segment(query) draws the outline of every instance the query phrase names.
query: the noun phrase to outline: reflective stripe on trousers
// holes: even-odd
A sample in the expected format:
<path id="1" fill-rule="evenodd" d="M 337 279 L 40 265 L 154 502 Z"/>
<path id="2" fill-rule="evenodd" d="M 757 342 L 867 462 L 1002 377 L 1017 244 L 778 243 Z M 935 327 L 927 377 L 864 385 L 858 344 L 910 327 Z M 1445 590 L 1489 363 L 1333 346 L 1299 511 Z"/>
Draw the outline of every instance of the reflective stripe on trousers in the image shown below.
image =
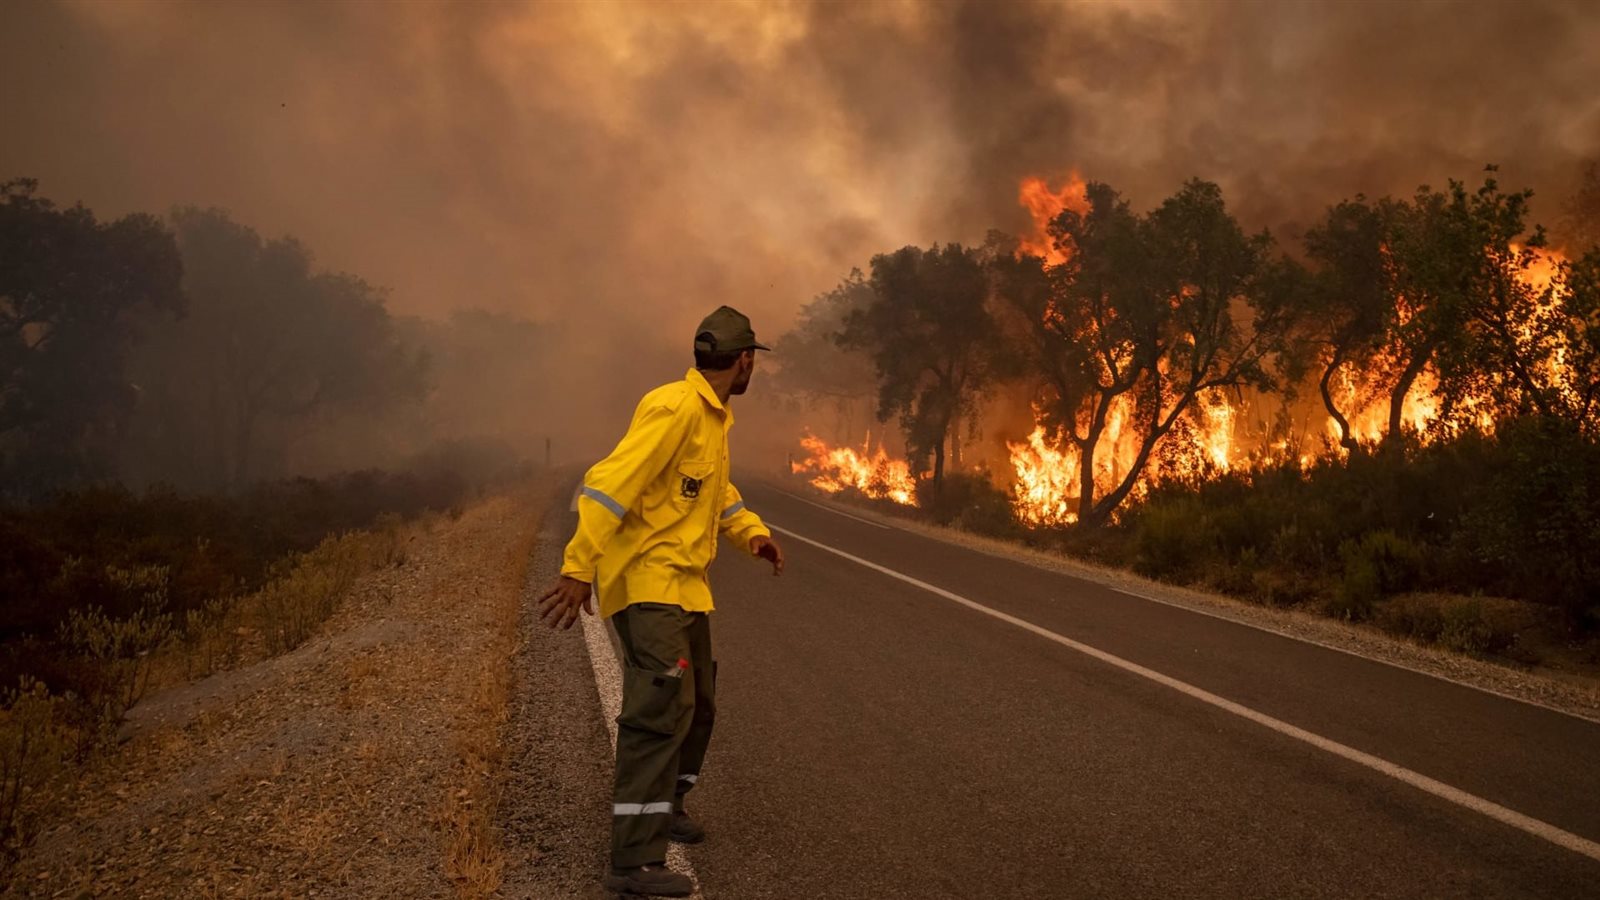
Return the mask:
<path id="1" fill-rule="evenodd" d="M 644 804 L 634 803 L 615 803 L 613 807 L 613 814 L 619 816 L 664 814 L 672 812 L 673 802 L 657 802 Z"/>

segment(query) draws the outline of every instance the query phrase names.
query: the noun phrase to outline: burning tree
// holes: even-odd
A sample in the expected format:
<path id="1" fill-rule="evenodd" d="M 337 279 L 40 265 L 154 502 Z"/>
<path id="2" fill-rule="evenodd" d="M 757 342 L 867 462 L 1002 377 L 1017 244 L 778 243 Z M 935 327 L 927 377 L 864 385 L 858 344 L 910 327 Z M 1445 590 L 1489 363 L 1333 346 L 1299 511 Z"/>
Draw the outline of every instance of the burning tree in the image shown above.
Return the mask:
<path id="1" fill-rule="evenodd" d="M 1282 307 L 1264 301 L 1257 290 L 1272 246 L 1268 235 L 1247 236 L 1227 212 L 1218 186 L 1194 179 L 1147 216 L 1138 216 L 1109 185 L 1094 182 L 1087 187 L 1087 213 L 1067 206 L 1049 226 L 1062 262 L 1053 266 L 1030 254 L 995 262 L 998 292 L 1018 313 L 1033 365 L 1043 384 L 1040 426 L 1059 433 L 1071 447 L 1070 462 L 1079 469 L 1069 486 L 1077 490 L 1076 512 L 1064 517 L 1091 526 L 1103 523 L 1141 482 L 1161 439 L 1228 389 L 1271 384 L 1265 362 L 1281 333 Z"/>
<path id="2" fill-rule="evenodd" d="M 1358 436 L 1352 422 L 1357 390 L 1351 371 L 1366 371 L 1373 358 L 1379 354 L 1387 328 L 1397 306 L 1385 248 L 1387 204 L 1373 205 L 1360 196 L 1330 208 L 1323 222 L 1305 235 L 1306 254 L 1314 268 L 1308 271 L 1292 265 L 1287 291 L 1297 294 L 1293 304 L 1300 309 L 1297 359 L 1314 356 L 1321 361 L 1317 387 L 1340 446 L 1350 451 L 1358 446 Z"/>
<path id="3" fill-rule="evenodd" d="M 1328 431 L 1344 452 L 1379 442 L 1394 450 L 1473 432 L 1492 432 L 1513 419 L 1565 420 L 1586 436 L 1600 431 L 1600 248 L 1574 261 L 1545 247 L 1542 229 L 1524 233 L 1530 192 L 1506 193 L 1489 176 L 1475 192 L 1452 180 L 1445 192 L 1422 187 L 1411 198 L 1340 202 L 1307 234 L 1303 264 L 1275 252 L 1270 234 L 1247 235 L 1229 213 L 1217 185 L 1195 180 L 1142 216 L 1105 184 L 1085 184 L 1075 174 L 1064 179 L 1025 178 L 1018 199 L 1035 217 L 1035 232 L 1019 240 L 994 232 L 982 250 L 909 248 L 873 259 L 871 279 L 854 278 L 856 309 L 845 319 L 843 344 L 869 354 L 877 371 L 881 418 L 898 411 L 913 461 L 933 456 L 936 475 L 943 475 L 945 446 L 959 453 L 955 423 L 984 413 L 1009 419 L 1007 404 L 976 409 L 987 388 L 1021 374 L 1024 388 L 1007 399 L 1033 405 L 1033 432 L 1022 442 L 1009 441 L 1012 511 L 1025 525 L 1098 524 L 1156 483 L 1263 464 L 1310 463 L 1317 453 L 1304 436 Z M 1327 417 L 1296 402 L 1299 390 L 1315 385 Z"/>
<path id="4" fill-rule="evenodd" d="M 1561 259 L 1544 251 L 1541 229 L 1522 242 L 1529 192 L 1503 194 L 1492 177 L 1473 193 L 1454 180 L 1446 192 L 1421 188 L 1410 201 L 1383 200 L 1373 205 L 1360 198 L 1334 206 L 1305 239 L 1310 268 L 1291 305 L 1298 308 L 1302 354 L 1320 359 L 1319 390 L 1339 444 L 1353 450 L 1361 440 L 1381 440 L 1392 445 L 1407 430 L 1430 433 L 1492 427 L 1496 420 L 1527 414 L 1582 418 L 1580 391 L 1567 383 L 1575 373 L 1567 359 L 1582 342 L 1581 315 L 1574 315 Z"/>
<path id="5" fill-rule="evenodd" d="M 1577 262 L 1533 247 L 1512 245 L 1492 255 L 1495 276 L 1475 306 L 1468 327 L 1466 358 L 1447 384 L 1446 396 L 1462 396 L 1491 423 L 1526 416 L 1565 420 L 1578 426 L 1579 432 L 1592 435 L 1600 430 L 1600 250 L 1592 250 Z"/>
<path id="6" fill-rule="evenodd" d="M 933 459 L 933 483 L 936 491 L 943 483 L 947 445 L 959 465 L 958 422 L 973 411 L 975 398 L 993 375 L 996 326 L 986 306 L 990 282 L 980 252 L 953 243 L 924 249 L 910 247 L 872 258 L 870 283 L 873 293 L 871 302 L 849 314 L 839 341 L 843 347 L 863 349 L 872 357 L 878 376 L 880 421 L 897 414 L 913 460 Z"/>

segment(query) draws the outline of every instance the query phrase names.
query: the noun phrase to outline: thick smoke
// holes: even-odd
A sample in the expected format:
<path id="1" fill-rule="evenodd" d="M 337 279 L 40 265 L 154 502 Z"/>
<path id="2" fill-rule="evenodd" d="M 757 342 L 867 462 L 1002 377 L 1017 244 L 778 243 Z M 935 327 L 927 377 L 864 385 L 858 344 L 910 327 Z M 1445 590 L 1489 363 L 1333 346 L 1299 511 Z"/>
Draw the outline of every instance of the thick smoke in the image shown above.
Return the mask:
<path id="1" fill-rule="evenodd" d="M 762 335 L 781 333 L 799 305 L 875 254 L 909 243 L 980 240 L 988 227 L 1023 228 L 1015 187 L 1022 176 L 1078 169 L 1149 207 L 1191 175 L 1218 181 L 1245 223 L 1291 236 L 1329 203 L 1353 194 L 1408 193 L 1420 183 L 1475 177 L 1485 162 L 1499 162 L 1507 185 L 1535 187 L 1538 218 L 1552 223 L 1585 158 L 1600 153 L 1600 20 L 1589 3 L 1133 3 L 1090 6 L 1016 3 L 710 4 L 130 3 L 8 3 L 0 14 L 0 83 L 5 85 L 0 177 L 37 176 L 44 195 L 110 215 L 182 205 L 219 206 L 266 234 L 298 235 L 324 264 L 388 286 L 396 313 L 438 317 L 473 306 L 551 324 L 548 393 L 509 404 L 507 415 L 551 418 L 575 457 L 615 436 L 637 392 L 686 368 L 688 335 L 701 314 L 726 301 L 752 314 Z"/>

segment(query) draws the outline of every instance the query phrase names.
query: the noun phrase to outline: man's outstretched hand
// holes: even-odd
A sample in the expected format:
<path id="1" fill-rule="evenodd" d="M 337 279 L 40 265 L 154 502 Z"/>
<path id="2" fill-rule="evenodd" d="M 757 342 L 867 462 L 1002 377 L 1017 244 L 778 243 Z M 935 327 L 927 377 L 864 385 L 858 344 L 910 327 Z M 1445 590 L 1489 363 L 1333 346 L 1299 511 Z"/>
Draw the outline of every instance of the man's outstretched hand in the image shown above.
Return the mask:
<path id="1" fill-rule="evenodd" d="M 751 553 L 772 563 L 774 576 L 781 575 L 784 567 L 784 557 L 779 545 L 768 536 L 758 536 L 751 539 L 750 544 Z"/>
<path id="2" fill-rule="evenodd" d="M 577 621 L 579 608 L 589 615 L 594 614 L 591 598 L 591 584 L 566 576 L 561 576 L 553 587 L 540 597 L 538 604 L 538 612 L 541 620 L 550 628 L 568 629 Z"/>

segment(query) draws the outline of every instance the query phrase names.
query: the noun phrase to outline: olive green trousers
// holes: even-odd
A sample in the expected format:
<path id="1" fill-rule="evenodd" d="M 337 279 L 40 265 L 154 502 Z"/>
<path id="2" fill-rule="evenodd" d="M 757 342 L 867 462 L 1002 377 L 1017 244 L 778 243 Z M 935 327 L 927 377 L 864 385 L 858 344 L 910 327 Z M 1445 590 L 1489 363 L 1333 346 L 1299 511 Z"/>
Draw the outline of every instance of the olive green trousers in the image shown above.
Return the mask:
<path id="1" fill-rule="evenodd" d="M 623 691 L 617 736 L 613 815 L 612 866 L 624 868 L 665 862 L 671 814 L 698 780 L 715 719 L 715 670 L 708 613 L 690 613 L 675 605 L 646 603 L 629 605 L 611 617 L 623 651 Z"/>

